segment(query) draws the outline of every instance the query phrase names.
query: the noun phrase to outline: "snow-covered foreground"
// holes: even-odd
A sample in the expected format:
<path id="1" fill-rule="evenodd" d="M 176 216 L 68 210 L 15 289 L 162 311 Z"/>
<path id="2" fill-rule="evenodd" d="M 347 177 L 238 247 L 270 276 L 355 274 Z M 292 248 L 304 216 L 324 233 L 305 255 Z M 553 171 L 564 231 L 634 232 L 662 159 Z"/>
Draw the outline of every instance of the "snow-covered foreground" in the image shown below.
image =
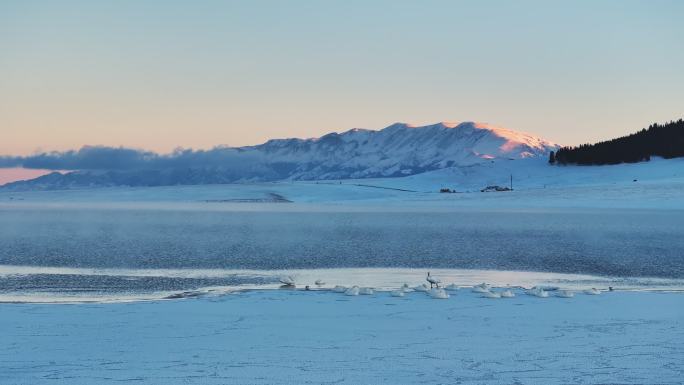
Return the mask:
<path id="1" fill-rule="evenodd" d="M 0 353 L 0 384 L 80 384 L 132 382 L 150 384 L 284 384 L 301 383 L 390 384 L 428 383 L 493 384 L 680 384 L 684 373 L 684 295 L 678 293 L 614 292 L 593 296 L 578 293 L 574 298 L 539 298 L 518 293 L 515 298 L 487 299 L 463 289 L 445 300 L 432 299 L 424 293 L 413 292 L 398 298 L 385 292 L 367 296 L 348 296 L 328 291 L 274 290 L 244 292 L 233 295 L 185 300 L 87 305 L 0 304 L 2 339 Z"/>

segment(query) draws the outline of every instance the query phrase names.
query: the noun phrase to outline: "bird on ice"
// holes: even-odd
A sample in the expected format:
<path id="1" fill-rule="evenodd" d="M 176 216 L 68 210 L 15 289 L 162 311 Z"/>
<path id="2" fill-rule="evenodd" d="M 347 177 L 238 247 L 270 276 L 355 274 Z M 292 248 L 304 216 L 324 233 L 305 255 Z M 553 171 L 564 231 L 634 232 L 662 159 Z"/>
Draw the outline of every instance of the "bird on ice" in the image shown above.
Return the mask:
<path id="1" fill-rule="evenodd" d="M 491 291 L 486 291 L 482 293 L 481 297 L 486 298 L 493 299 L 497 299 L 502 297 L 502 295 L 500 293 Z"/>
<path id="2" fill-rule="evenodd" d="M 426 279 L 430 284 L 430 288 L 434 288 L 433 287 L 434 284 L 438 289 L 441 282 L 441 280 L 435 277 L 430 275 L 430 271 L 429 273 L 428 271 Z"/>
<path id="3" fill-rule="evenodd" d="M 295 286 L 295 281 L 293 277 L 291 276 L 283 276 L 279 278 L 279 280 L 283 285 L 290 286 Z"/>
<path id="4" fill-rule="evenodd" d="M 360 293 L 360 288 L 357 286 L 352 286 L 351 288 L 347 289 L 344 293 L 345 295 L 350 296 L 358 296 Z"/>
<path id="5" fill-rule="evenodd" d="M 526 291 L 527 295 L 535 296 L 541 298 L 545 298 L 549 297 L 549 292 L 544 290 L 543 288 L 536 286 Z"/>
<path id="6" fill-rule="evenodd" d="M 433 288 L 427 293 L 434 299 L 447 299 L 449 298 L 449 294 L 443 289 L 439 288 Z"/>
<path id="7" fill-rule="evenodd" d="M 481 284 L 473 286 L 472 291 L 472 292 L 477 293 L 485 293 L 490 291 L 491 287 L 491 286 L 485 283 L 481 283 Z"/>
<path id="8" fill-rule="evenodd" d="M 459 286 L 453 283 L 451 284 L 446 286 L 445 289 L 445 290 L 450 291 L 458 291 L 460 289 Z"/>
<path id="9" fill-rule="evenodd" d="M 585 290 L 584 293 L 588 295 L 600 295 L 601 293 L 598 289 L 594 288 L 590 288 L 592 289 Z"/>
<path id="10" fill-rule="evenodd" d="M 428 292 L 429 290 L 429 289 L 426 284 L 422 284 L 413 288 L 414 291 L 419 292 Z"/>
<path id="11" fill-rule="evenodd" d="M 372 295 L 374 294 L 374 290 L 372 288 L 366 287 L 364 287 L 359 289 L 359 294 L 364 295 Z"/>

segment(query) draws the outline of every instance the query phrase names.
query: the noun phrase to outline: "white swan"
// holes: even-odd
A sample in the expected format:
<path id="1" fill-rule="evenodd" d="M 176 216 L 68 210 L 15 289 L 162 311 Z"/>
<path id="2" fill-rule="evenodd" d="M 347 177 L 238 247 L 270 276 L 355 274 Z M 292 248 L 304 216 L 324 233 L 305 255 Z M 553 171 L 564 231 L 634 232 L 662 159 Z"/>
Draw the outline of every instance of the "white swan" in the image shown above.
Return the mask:
<path id="1" fill-rule="evenodd" d="M 287 286 L 295 286 L 295 281 L 293 277 L 291 276 L 283 276 L 279 278 L 279 281 L 283 284 Z"/>
<path id="2" fill-rule="evenodd" d="M 323 280 L 319 279 L 315 281 L 315 283 L 317 286 L 321 286 L 325 285 L 325 282 Z"/>
<path id="3" fill-rule="evenodd" d="M 572 291 L 566 290 L 559 290 L 556 292 L 556 296 L 562 298 L 570 298 L 574 297 L 574 293 Z"/>
<path id="4" fill-rule="evenodd" d="M 332 290 L 334 292 L 341 293 L 343 293 L 348 289 L 344 286 L 336 285 Z"/>
<path id="5" fill-rule="evenodd" d="M 360 288 L 359 293 L 359 294 L 364 295 L 373 295 L 374 293 L 373 289 L 368 287 L 363 287 L 365 288 Z"/>
<path id="6" fill-rule="evenodd" d="M 392 297 L 404 297 L 405 293 L 403 289 L 398 289 L 400 290 L 395 290 L 390 293 Z"/>
<path id="7" fill-rule="evenodd" d="M 535 286 L 529 289 L 526 289 L 524 290 L 525 294 L 534 296 L 536 292 L 537 292 L 542 289 L 538 288 L 540 287 Z"/>
<path id="8" fill-rule="evenodd" d="M 500 293 L 500 296 L 503 298 L 511 298 L 515 297 L 515 295 L 511 289 L 507 289 Z"/>
<path id="9" fill-rule="evenodd" d="M 602 292 L 595 288 L 590 288 L 592 289 L 585 290 L 584 293 L 588 295 L 600 295 L 601 293 Z"/>
<path id="10" fill-rule="evenodd" d="M 496 299 L 501 298 L 501 294 L 497 292 L 487 291 L 486 291 L 482 293 L 481 297 L 485 298 Z"/>
<path id="11" fill-rule="evenodd" d="M 485 293 L 490 291 L 491 287 L 491 286 L 485 283 L 484 283 L 477 285 L 473 286 L 472 291 L 472 292 L 477 293 Z"/>
<path id="12" fill-rule="evenodd" d="M 434 284 L 435 285 L 438 287 L 441 282 L 441 280 L 435 277 L 430 275 L 430 271 L 429 273 L 428 271 L 426 279 L 430 284 L 430 288 L 432 288 Z"/>
<path id="13" fill-rule="evenodd" d="M 459 286 L 453 283 L 451 284 L 446 286 L 445 289 L 445 290 L 450 291 L 458 291 L 460 289 Z"/>
<path id="14" fill-rule="evenodd" d="M 348 296 L 358 296 L 360 292 L 360 290 L 358 286 L 353 286 L 345 291 L 344 294 Z"/>
<path id="15" fill-rule="evenodd" d="M 429 289 L 426 284 L 422 284 L 417 286 L 412 290 L 419 292 L 428 292 L 429 290 Z"/>
<path id="16" fill-rule="evenodd" d="M 434 299 L 447 299 L 449 298 L 449 294 L 443 289 L 439 288 L 434 288 L 429 291 L 429 295 Z"/>

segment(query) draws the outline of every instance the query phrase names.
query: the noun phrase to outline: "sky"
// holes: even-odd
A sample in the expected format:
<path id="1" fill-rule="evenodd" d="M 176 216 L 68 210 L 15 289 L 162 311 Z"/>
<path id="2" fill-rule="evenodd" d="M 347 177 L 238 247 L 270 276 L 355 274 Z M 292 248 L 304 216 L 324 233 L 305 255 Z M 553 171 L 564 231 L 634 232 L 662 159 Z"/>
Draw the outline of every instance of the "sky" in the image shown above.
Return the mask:
<path id="1" fill-rule="evenodd" d="M 212 1 L 88 0 L 58 1 L 3 0 L 0 9 L 0 155 L 26 155 L 44 151 L 77 149 L 85 145 L 123 146 L 167 153 L 178 147 L 206 149 L 219 145 L 236 146 L 261 143 L 270 138 L 311 137 L 357 127 L 379 129 L 395 122 L 423 124 L 445 121 L 479 121 L 528 132 L 562 144 L 578 144 L 623 135 L 651 124 L 683 117 L 684 1 L 404 1 L 400 0 L 280 1 Z"/>

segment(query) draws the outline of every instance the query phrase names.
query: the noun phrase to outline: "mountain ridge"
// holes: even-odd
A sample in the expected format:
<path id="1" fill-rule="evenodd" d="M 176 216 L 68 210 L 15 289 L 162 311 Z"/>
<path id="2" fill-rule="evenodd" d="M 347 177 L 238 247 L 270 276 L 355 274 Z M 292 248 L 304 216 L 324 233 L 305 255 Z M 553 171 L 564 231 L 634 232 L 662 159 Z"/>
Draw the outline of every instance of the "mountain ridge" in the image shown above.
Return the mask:
<path id="1" fill-rule="evenodd" d="M 97 147 L 83 148 L 77 152 L 45 154 L 34 159 L 34 167 L 62 169 L 60 162 L 75 168 L 81 165 L 80 170 L 64 174 L 53 173 L 32 180 L 12 183 L 2 186 L 7 189 L 55 189 L 79 187 L 127 185 L 133 186 L 187 184 L 204 184 L 286 180 L 319 180 L 405 176 L 450 167 L 467 166 L 495 159 L 517 159 L 546 156 L 549 151 L 559 149 L 558 145 L 530 134 L 476 122 L 455 123 L 441 122 L 423 126 L 415 126 L 405 123 L 395 123 L 380 130 L 354 128 L 340 133 L 332 132 L 317 138 L 302 139 L 298 138 L 272 139 L 258 145 L 239 147 L 220 147 L 204 151 L 185 150 L 169 155 L 162 155 L 125 149 L 127 158 L 122 158 L 117 149 L 102 148 L 100 154 Z"/>

